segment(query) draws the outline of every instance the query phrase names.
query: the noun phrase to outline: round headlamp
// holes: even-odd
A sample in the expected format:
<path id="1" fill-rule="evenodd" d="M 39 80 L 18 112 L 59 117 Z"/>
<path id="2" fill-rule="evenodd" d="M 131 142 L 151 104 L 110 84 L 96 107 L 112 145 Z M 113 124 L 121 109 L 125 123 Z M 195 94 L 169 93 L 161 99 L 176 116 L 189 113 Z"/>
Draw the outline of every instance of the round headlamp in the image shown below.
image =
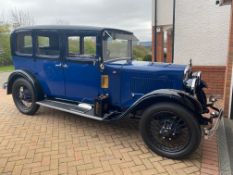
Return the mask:
<path id="1" fill-rule="evenodd" d="M 185 86 L 188 90 L 189 91 L 193 93 L 195 93 L 196 88 L 198 84 L 198 79 L 196 78 L 189 78 L 189 79 L 185 81 Z"/>

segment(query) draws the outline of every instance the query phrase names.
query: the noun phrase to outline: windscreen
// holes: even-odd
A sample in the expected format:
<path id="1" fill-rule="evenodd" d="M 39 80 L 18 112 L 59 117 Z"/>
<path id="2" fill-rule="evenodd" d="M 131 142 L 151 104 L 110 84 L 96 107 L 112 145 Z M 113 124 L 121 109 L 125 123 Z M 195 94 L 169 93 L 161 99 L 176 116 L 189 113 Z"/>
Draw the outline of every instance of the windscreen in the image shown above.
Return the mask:
<path id="1" fill-rule="evenodd" d="M 131 59 L 132 57 L 132 41 L 136 39 L 135 38 L 134 35 L 124 34 L 119 33 L 115 32 L 110 32 L 106 31 L 104 32 L 103 41 L 103 55 L 104 61 L 108 60 L 117 59 Z"/>

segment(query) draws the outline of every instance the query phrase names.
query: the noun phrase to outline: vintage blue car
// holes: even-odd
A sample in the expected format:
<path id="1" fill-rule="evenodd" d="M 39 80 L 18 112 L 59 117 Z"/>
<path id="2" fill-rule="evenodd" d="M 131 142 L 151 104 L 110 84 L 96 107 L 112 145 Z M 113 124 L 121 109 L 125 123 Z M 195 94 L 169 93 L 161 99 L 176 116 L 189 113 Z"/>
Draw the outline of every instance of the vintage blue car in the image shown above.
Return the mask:
<path id="1" fill-rule="evenodd" d="M 206 83 L 201 79 L 201 72 L 192 72 L 192 67 L 191 62 L 188 66 L 182 65 L 157 63 L 133 60 L 132 55 L 132 47 L 133 43 L 136 39 L 132 32 L 117 29 L 77 26 L 33 26 L 19 28 L 13 31 L 11 37 L 11 44 L 13 60 L 16 70 L 11 74 L 7 83 L 7 93 L 12 94 L 15 105 L 21 113 L 28 115 L 34 115 L 41 105 L 42 106 L 68 112 L 80 116 L 101 121 L 110 121 L 122 119 L 127 117 L 139 119 L 140 131 L 143 139 L 149 148 L 156 153 L 160 155 L 175 159 L 180 159 L 189 155 L 197 149 L 200 143 L 202 134 L 201 126 L 204 125 L 204 134 L 208 136 L 212 134 L 217 127 L 222 115 L 222 110 L 213 106 L 217 99 L 211 97 L 207 100 L 203 88 L 207 87 Z M 207 117 L 203 115 L 207 113 Z"/>

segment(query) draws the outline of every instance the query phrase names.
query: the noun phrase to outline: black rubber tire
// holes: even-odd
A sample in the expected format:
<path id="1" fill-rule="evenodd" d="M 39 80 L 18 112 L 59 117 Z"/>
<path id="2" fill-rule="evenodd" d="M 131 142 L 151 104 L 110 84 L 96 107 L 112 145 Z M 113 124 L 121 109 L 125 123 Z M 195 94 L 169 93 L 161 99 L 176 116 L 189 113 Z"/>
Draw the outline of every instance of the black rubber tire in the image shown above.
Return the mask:
<path id="1" fill-rule="evenodd" d="M 144 113 L 140 121 L 140 129 L 141 135 L 143 139 L 146 144 L 151 150 L 159 155 L 169 158 L 174 159 L 183 159 L 187 157 L 193 153 L 199 146 L 201 141 L 201 130 L 200 126 L 195 118 L 193 114 L 183 107 L 177 104 L 173 103 L 160 103 L 152 106 L 147 109 Z M 152 118 L 153 114 L 157 113 L 164 110 L 168 110 L 174 113 L 182 119 L 190 130 L 189 131 L 191 134 L 189 141 L 190 140 L 185 148 L 178 152 L 173 153 L 162 150 L 158 147 L 152 142 L 148 133 L 147 134 L 147 129 Z"/>
<path id="2" fill-rule="evenodd" d="M 35 90 L 29 81 L 23 78 L 19 78 L 15 80 L 12 86 L 12 96 L 15 104 L 19 111 L 24 114 L 29 115 L 34 115 L 38 110 L 39 109 L 39 105 L 36 104 L 36 92 Z M 23 106 L 17 97 L 17 92 L 18 94 L 19 89 L 21 86 L 25 86 L 30 92 L 31 96 L 31 103 L 32 103 L 30 107 L 27 107 Z"/>

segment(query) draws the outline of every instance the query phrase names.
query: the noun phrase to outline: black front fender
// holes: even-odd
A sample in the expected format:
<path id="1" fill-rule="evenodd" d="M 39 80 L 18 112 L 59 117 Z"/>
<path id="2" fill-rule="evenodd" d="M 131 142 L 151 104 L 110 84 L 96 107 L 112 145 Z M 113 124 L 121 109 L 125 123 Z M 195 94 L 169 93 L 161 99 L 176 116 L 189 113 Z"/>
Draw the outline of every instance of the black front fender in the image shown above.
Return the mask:
<path id="1" fill-rule="evenodd" d="M 191 95 L 183 91 L 171 89 L 163 89 L 159 90 L 153 91 L 145 95 L 139 99 L 129 108 L 121 115 L 121 117 L 125 117 L 126 116 L 130 113 L 133 113 L 141 109 L 145 109 L 150 106 L 157 103 L 164 102 L 171 102 L 179 104 L 185 107 L 185 108 L 199 116 L 203 113 L 203 109 L 202 106 L 198 100 L 196 99 Z"/>
<path id="2" fill-rule="evenodd" d="M 40 100 L 43 98 L 43 91 L 39 83 L 36 79 L 33 74 L 27 71 L 23 70 L 15 70 L 15 71 L 11 73 L 8 79 L 7 86 L 7 94 L 11 94 L 12 92 L 12 87 L 15 80 L 19 78 L 23 78 L 29 81 L 30 82 L 37 93 L 36 96 L 37 94 L 37 99 Z"/>

